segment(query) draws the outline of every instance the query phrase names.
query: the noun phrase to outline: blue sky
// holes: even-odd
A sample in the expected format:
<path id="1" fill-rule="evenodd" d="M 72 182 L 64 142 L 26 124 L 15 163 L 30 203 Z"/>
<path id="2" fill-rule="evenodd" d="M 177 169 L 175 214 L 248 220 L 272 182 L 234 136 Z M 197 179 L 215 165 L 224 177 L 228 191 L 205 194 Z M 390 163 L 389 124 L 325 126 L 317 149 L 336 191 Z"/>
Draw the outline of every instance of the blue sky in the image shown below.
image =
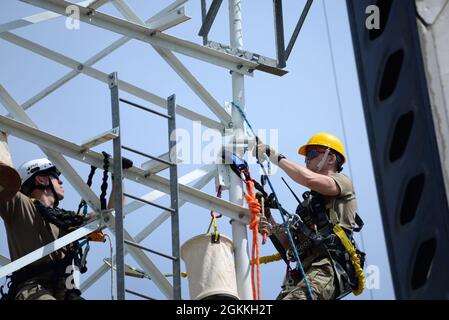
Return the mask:
<path id="1" fill-rule="evenodd" d="M 365 291 L 360 297 L 350 296 L 346 299 L 395 299 L 393 291 L 363 113 L 345 1 L 326 1 L 327 12 L 342 109 L 340 113 L 329 48 L 322 0 L 316 0 L 313 5 L 287 64 L 288 74 L 282 77 L 256 72 L 254 77 L 245 79 L 247 116 L 255 129 L 278 129 L 279 150 L 290 159 L 303 163 L 303 158 L 297 154 L 297 148 L 316 132 L 325 131 L 333 133 L 344 140 L 348 161 L 343 172 L 353 178 L 360 214 L 365 222 L 362 239 L 358 235 L 359 243 L 367 253 L 367 264 L 379 269 L 379 288 Z M 80 143 L 111 128 L 109 89 L 106 85 L 84 75 L 80 75 L 26 111 L 42 130 L 76 143 Z M 165 98 L 175 92 L 178 104 L 210 117 L 215 117 L 192 91 L 148 44 L 133 40 L 93 66 L 106 73 L 118 72 L 119 78 Z M 0 39 L 0 82 L 20 104 L 24 102 L 57 79 L 68 73 L 70 69 Z M 16 30 L 14 33 L 79 61 L 83 62 L 121 36 L 83 23 L 79 30 L 66 30 L 64 17 Z M 122 111 L 122 144 L 156 155 L 167 151 L 166 126 L 164 122 L 140 111 L 124 107 Z M 245 50 L 275 58 L 272 0 L 254 1 L 243 1 L 243 33 Z M 232 99 L 231 80 L 228 70 L 177 54 L 180 59 L 221 104 Z M 196 235 L 206 232 L 209 222 L 208 210 L 188 204 L 181 208 L 181 243 Z M 199 43 L 203 41 L 197 34 L 201 24 L 200 1 L 191 0 L 186 5 L 187 13 L 192 19 L 167 31 L 168 34 Z M 277 296 L 285 270 L 283 261 L 262 266 L 262 298 L 273 299 Z M 38 13 L 41 9 L 13 0 L 4 0 L 0 5 L 0 24 Z M 27 160 L 44 156 L 37 146 L 10 136 L 10 147 L 15 167 Z M 133 236 L 160 213 L 157 209 L 145 207 L 126 217 L 125 226 Z M 224 1 L 208 39 L 229 44 L 228 2 Z M 171 253 L 170 223 L 166 222 L 142 243 L 158 251 Z M 284 17 L 286 40 L 290 37 L 305 1 L 284 1 Z M 167 5 L 172 1 L 128 0 L 143 21 Z M 83 280 L 102 264 L 109 251 L 107 245 L 93 243 L 88 260 L 88 273 L 82 276 Z M 152 281 L 127 277 L 126 287 L 158 299 L 163 297 Z M 88 299 L 110 299 L 110 279 L 105 275 L 83 295 Z M 287 176 L 279 171 L 272 178 L 279 197 L 285 208 L 292 210 L 296 207 L 296 202 L 279 178 Z M 75 208 L 80 198 L 66 180 L 66 198 L 61 204 L 65 209 Z M 164 273 L 171 273 L 171 263 L 153 255 L 149 256 Z M 126 188 L 131 194 L 144 194 L 152 190 L 127 181 Z M 0 253 L 7 256 L 8 252 L 3 222 L 0 222 Z M 89 166 L 68 158 L 83 179 L 87 178 Z M 224 217 L 218 221 L 221 233 L 231 236 L 229 219 Z M 192 122 L 178 116 L 178 127 L 192 132 Z M 178 168 L 181 176 L 200 165 L 184 164 Z M 162 109 L 125 93 L 120 95 L 158 110 Z M 114 7 L 108 4 L 99 11 L 121 17 Z M 100 194 L 101 173 L 98 171 L 92 189 Z M 262 255 L 274 254 L 275 250 L 270 243 L 262 247 Z M 124 152 L 138 166 L 146 159 Z M 188 298 L 188 283 L 185 278 L 182 282 L 183 297 Z M 110 144 L 94 148 L 98 151 L 113 151 Z M 212 181 L 203 190 L 209 193 L 215 193 Z M 302 193 L 306 189 L 292 182 L 295 192 Z M 139 267 L 128 255 L 125 260 L 130 265 Z M 0 114 L 4 115 L 8 112 L 0 105 Z M 163 198 L 159 203 L 168 204 L 168 199 Z M 257 175 L 257 167 L 253 167 L 253 176 Z M 127 299 L 136 299 L 128 294 Z"/>

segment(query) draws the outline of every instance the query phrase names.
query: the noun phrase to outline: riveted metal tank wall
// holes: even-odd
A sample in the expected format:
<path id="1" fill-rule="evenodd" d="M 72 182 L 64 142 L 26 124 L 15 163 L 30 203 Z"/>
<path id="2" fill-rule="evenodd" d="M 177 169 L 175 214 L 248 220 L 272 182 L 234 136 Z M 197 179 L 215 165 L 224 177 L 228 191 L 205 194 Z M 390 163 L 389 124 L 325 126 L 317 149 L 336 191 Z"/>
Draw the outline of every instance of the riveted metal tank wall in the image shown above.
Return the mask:
<path id="1" fill-rule="evenodd" d="M 396 297 L 400 299 L 449 299 L 449 211 L 440 158 L 417 25 L 417 13 L 414 1 L 377 0 L 348 0 L 347 4 L 357 66 L 361 93 L 375 176 Z M 374 11 L 366 8 L 374 4 L 378 8 L 380 22 L 378 29 L 367 29 L 366 21 Z"/>

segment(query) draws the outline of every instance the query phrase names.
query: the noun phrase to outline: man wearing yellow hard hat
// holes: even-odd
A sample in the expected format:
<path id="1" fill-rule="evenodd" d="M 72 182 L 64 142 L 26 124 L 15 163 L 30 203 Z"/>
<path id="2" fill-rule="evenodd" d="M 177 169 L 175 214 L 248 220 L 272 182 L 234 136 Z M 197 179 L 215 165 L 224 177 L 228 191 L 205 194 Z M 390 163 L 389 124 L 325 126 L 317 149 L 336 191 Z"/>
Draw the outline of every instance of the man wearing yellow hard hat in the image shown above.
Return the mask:
<path id="1" fill-rule="evenodd" d="M 325 300 L 341 298 L 352 292 L 357 295 L 361 293 L 364 287 L 363 266 L 365 254 L 359 250 L 353 238 L 353 233 L 361 230 L 363 223 L 357 213 L 357 205 L 352 183 L 349 177 L 341 173 L 342 167 L 346 160 L 344 148 L 340 140 L 332 134 L 322 132 L 316 134 L 309 139 L 307 143 L 299 148 L 298 153 L 305 156 L 306 167 L 290 160 L 269 146 L 260 142 L 254 147 L 253 154 L 262 160 L 265 154 L 296 182 L 311 190 L 303 194 L 304 201 L 299 204 L 295 214 L 291 215 L 289 226 L 307 278 L 306 282 L 299 271 L 289 268 L 278 299 L 285 299 L 289 300 L 310 298 L 307 293 L 307 282 L 315 299 Z M 268 210 L 265 211 L 266 217 L 261 218 L 260 229 L 267 228 L 271 237 L 275 236 L 285 249 L 289 258 L 294 261 L 291 253 L 292 249 L 282 225 L 276 223 Z M 271 208 L 276 208 L 272 202 Z"/>

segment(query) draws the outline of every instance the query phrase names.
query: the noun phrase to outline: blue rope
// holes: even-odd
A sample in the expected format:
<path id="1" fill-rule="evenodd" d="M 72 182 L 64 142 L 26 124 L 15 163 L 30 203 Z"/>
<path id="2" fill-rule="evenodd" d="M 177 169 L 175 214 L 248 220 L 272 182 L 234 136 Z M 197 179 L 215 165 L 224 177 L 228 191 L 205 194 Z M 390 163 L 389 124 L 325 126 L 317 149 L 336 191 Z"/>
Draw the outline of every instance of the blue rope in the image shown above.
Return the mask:
<path id="1" fill-rule="evenodd" d="M 281 217 L 283 221 L 283 226 L 286 231 L 288 238 L 296 260 L 297 260 L 297 269 L 299 269 L 302 275 L 306 285 L 307 290 L 310 300 L 315 300 L 308 280 L 306 275 L 298 252 L 293 240 L 290 230 L 288 226 L 288 222 L 285 217 L 285 213 L 288 214 L 286 210 L 282 208 L 281 204 L 279 203 L 277 195 L 275 191 L 268 175 L 267 174 L 265 167 L 258 157 L 258 154 L 256 153 L 257 162 L 260 166 L 263 172 L 267 179 L 267 181 L 273 194 L 276 205 L 278 209 L 281 214 Z M 232 104 L 239 112 L 247 125 L 256 139 L 256 143 L 258 143 L 258 138 L 254 131 L 245 114 L 241 107 L 236 104 L 233 101 Z"/>

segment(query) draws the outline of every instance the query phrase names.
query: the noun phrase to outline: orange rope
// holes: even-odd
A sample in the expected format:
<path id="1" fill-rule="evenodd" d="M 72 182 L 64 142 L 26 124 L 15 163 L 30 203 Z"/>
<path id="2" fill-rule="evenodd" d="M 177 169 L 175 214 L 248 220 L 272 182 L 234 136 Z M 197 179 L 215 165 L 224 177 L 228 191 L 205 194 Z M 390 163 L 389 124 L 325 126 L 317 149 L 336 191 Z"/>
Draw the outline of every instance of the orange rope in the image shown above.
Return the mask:
<path id="1" fill-rule="evenodd" d="M 246 183 L 247 191 L 244 195 L 246 200 L 248 204 L 249 209 L 252 215 L 251 221 L 249 226 L 252 231 L 253 236 L 252 245 L 252 261 L 255 261 L 257 276 L 257 293 L 254 278 L 254 262 L 251 266 L 251 278 L 253 298 L 255 300 L 261 300 L 260 275 L 260 258 L 259 253 L 258 230 L 258 225 L 260 219 L 261 207 L 255 195 L 254 190 L 254 184 L 252 180 L 247 180 Z"/>

